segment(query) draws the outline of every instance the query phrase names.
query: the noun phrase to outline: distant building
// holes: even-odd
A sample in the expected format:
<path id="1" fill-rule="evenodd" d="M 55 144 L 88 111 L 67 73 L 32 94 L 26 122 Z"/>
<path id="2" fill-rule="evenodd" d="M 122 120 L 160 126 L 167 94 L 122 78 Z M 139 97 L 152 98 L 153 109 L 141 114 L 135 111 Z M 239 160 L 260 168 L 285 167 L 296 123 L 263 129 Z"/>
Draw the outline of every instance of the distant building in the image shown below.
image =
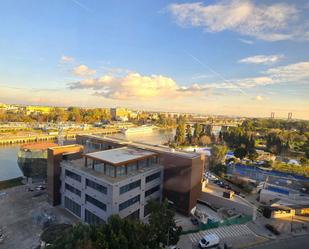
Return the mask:
<path id="1" fill-rule="evenodd" d="M 129 110 L 125 108 L 121 108 L 117 107 L 118 108 L 111 108 L 110 111 L 111 116 L 113 120 L 117 121 L 121 121 L 125 122 L 128 121 L 129 114 Z"/>

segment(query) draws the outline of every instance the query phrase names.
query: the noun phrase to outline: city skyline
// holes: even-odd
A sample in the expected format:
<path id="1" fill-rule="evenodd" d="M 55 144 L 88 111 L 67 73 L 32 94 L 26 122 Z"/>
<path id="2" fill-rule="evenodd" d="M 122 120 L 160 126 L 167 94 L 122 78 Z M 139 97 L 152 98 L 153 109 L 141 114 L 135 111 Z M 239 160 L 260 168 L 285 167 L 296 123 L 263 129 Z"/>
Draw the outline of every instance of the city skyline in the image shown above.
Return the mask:
<path id="1" fill-rule="evenodd" d="M 293 112 L 293 118 L 309 119 L 309 19 L 305 14 L 309 9 L 309 5 L 304 1 L 159 1 L 148 3 L 139 0 L 128 3 L 117 1 L 106 2 L 77 0 L 42 2 L 32 0 L 19 2 L 3 1 L 0 13 L 3 20 L 0 24 L 1 35 L 0 50 L 0 102 L 7 103 L 45 105 L 93 107 L 107 107 L 122 106 L 137 109 L 243 116 L 266 117 L 275 112 L 277 117 L 286 117 L 289 112 Z"/>

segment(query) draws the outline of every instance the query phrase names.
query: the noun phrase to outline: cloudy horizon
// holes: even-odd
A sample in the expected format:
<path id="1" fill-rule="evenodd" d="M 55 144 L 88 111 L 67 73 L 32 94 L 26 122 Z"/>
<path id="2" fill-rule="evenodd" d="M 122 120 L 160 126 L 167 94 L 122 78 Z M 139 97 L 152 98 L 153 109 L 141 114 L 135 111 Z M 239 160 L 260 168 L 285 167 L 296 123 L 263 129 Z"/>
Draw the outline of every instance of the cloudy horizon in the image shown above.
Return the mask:
<path id="1" fill-rule="evenodd" d="M 91 107 L 108 107 L 121 106 L 137 109 L 255 117 L 269 117 L 271 112 L 275 112 L 277 117 L 287 117 L 288 112 L 292 112 L 294 118 L 309 119 L 309 20 L 305 13 L 309 8 L 305 1 L 255 1 L 251 0 L 213 1 L 158 1 L 148 4 L 142 1 L 135 1 L 131 4 L 115 1 L 106 2 L 78 0 L 46 2 L 45 4 L 33 0 L 16 3 L 5 1 L 0 12 L 4 22 L 0 23 L 2 39 L 0 43 L 0 103 L 32 104 L 43 105 Z"/>

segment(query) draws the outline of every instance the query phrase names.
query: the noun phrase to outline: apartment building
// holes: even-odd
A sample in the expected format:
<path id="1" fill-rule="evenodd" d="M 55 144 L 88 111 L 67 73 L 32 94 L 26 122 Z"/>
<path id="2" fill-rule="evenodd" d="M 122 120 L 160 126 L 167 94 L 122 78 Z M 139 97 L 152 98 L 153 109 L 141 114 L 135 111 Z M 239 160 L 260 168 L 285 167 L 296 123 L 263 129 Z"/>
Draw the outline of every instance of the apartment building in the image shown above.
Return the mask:
<path id="1" fill-rule="evenodd" d="M 125 146 L 125 147 L 93 152 L 84 154 L 82 158 L 71 160 L 62 160 L 60 164 L 61 172 L 60 176 L 61 186 L 59 192 L 62 206 L 67 210 L 88 224 L 106 222 L 109 216 L 116 214 L 123 218 L 128 217 L 142 219 L 148 215 L 147 203 L 149 199 L 161 200 L 162 192 L 163 169 L 159 162 L 159 158 L 158 154 L 150 151 Z"/>

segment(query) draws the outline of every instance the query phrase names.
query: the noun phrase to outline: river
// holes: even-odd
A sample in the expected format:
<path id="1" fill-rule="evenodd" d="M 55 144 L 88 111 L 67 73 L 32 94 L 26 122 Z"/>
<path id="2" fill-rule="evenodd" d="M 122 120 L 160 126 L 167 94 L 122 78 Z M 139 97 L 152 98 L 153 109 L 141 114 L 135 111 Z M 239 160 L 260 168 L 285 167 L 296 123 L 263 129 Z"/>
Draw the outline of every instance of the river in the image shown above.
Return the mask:
<path id="1" fill-rule="evenodd" d="M 7 180 L 19 177 L 23 175 L 17 163 L 17 153 L 19 149 L 20 145 L 12 145 L 8 146 L 0 146 L 0 181 Z M 176 130 L 169 129 L 171 130 L 155 130 L 151 132 L 142 134 L 140 133 L 124 135 L 122 133 L 110 135 L 117 138 L 127 139 L 131 141 L 136 141 L 149 143 L 156 144 L 163 144 L 168 141 L 173 139 Z"/>

